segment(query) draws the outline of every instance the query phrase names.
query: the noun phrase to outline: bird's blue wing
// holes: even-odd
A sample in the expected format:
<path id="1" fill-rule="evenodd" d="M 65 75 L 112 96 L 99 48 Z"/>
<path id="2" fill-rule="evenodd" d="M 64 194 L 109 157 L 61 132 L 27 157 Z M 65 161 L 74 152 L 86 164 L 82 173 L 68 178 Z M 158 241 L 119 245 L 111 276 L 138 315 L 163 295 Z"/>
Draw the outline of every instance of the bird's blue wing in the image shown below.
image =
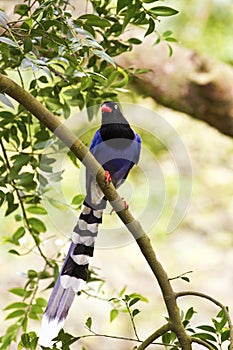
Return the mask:
<path id="1" fill-rule="evenodd" d="M 90 146 L 90 150 L 93 155 L 93 152 L 97 149 L 96 146 L 103 142 L 100 131 L 100 129 L 98 129 L 95 134 L 93 138 Z"/>

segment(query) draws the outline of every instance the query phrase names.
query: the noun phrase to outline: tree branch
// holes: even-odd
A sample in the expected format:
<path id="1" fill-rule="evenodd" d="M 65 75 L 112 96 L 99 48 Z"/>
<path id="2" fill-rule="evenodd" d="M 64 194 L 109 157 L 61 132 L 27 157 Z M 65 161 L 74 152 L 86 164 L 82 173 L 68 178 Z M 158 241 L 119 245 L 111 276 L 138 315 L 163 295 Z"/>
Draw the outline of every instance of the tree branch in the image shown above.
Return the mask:
<path id="1" fill-rule="evenodd" d="M 210 345 L 210 344 L 203 340 L 199 338 L 191 337 L 191 342 L 193 343 L 197 343 L 205 347 L 210 350 L 215 350 L 215 348 Z"/>
<path id="2" fill-rule="evenodd" d="M 162 326 L 153 333 L 146 339 L 137 347 L 137 350 L 143 350 L 147 348 L 147 346 L 151 344 L 157 339 L 164 334 L 170 330 L 171 330 L 171 326 L 170 323 L 168 323 Z"/>
<path id="3" fill-rule="evenodd" d="M 132 82 L 132 88 L 147 96 L 151 97 L 160 104 L 178 111 L 186 113 L 196 119 L 204 121 L 215 128 L 223 134 L 233 137 L 233 91 L 232 87 L 233 75 L 233 70 L 231 66 L 223 63 L 212 58 L 201 55 L 180 45 L 174 45 L 173 56 L 168 58 L 168 51 L 165 43 L 155 46 L 149 37 L 143 39 L 142 45 L 135 45 L 131 52 L 122 54 L 114 60 L 125 69 L 132 67 L 135 69 L 148 68 L 148 73 L 138 75 Z"/>
<path id="4" fill-rule="evenodd" d="M 183 350 L 191 350 L 191 342 L 189 337 L 186 333 L 181 320 L 178 307 L 176 301 L 176 295 L 171 286 L 170 282 L 166 273 L 162 266 L 157 259 L 155 253 L 148 237 L 140 224 L 125 207 L 120 197 L 116 191 L 112 183 L 106 183 L 104 170 L 92 155 L 84 144 L 58 119 L 30 94 L 6 76 L 0 75 L 0 91 L 7 94 L 20 103 L 35 116 L 63 142 L 85 165 L 92 175 L 96 176 L 96 180 L 104 194 L 115 210 L 122 221 L 127 227 L 132 234 L 158 282 L 162 292 L 164 301 L 166 305 L 171 324 L 171 329 L 175 332 Z"/>

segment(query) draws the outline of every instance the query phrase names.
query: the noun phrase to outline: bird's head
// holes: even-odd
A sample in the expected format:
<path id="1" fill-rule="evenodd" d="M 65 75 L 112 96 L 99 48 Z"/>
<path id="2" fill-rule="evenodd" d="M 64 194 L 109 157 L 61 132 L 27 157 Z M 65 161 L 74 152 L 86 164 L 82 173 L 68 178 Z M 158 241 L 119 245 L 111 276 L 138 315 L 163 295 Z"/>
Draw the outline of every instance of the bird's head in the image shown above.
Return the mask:
<path id="1" fill-rule="evenodd" d="M 112 101 L 105 101 L 101 106 L 102 116 L 101 135 L 103 140 L 123 138 L 128 139 L 134 139 L 134 133 L 130 126 L 128 122 L 123 115 L 117 103 Z"/>
<path id="2" fill-rule="evenodd" d="M 101 105 L 102 117 L 102 124 L 117 123 L 124 123 L 125 118 L 123 116 L 117 103 L 112 101 L 106 101 Z"/>

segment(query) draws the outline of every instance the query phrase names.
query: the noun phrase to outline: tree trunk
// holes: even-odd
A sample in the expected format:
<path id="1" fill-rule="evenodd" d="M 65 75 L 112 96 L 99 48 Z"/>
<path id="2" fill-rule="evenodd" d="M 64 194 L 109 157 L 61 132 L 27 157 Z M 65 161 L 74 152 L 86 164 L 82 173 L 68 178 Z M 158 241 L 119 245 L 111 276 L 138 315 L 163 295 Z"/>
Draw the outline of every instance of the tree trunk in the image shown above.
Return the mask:
<path id="1" fill-rule="evenodd" d="M 125 68 L 132 67 L 136 69 L 143 68 L 148 68 L 150 72 L 138 75 L 133 81 L 132 88 L 147 96 L 151 96 L 158 103 L 175 110 L 183 112 L 195 118 L 206 122 L 217 129 L 222 133 L 229 136 L 233 136 L 233 69 L 229 66 L 223 63 L 208 57 L 203 56 L 191 50 L 178 45 L 173 45 L 173 56 L 169 57 L 167 45 L 161 44 L 154 46 L 150 39 L 145 39 L 142 45 L 135 46 L 132 52 L 124 54 L 116 59 L 117 63 Z"/>

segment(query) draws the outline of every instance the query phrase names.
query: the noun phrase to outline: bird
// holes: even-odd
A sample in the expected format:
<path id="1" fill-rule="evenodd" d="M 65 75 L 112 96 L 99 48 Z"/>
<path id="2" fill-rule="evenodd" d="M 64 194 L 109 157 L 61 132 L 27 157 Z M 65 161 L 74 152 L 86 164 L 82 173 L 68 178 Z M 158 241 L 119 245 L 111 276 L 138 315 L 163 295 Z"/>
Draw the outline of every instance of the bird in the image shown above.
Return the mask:
<path id="1" fill-rule="evenodd" d="M 48 302 L 46 309 L 42 318 L 40 336 L 38 343 L 42 346 L 49 347 L 53 345 L 53 339 L 56 337 L 63 326 L 69 310 L 76 294 L 81 291 L 88 277 L 88 268 L 91 257 L 93 256 L 95 239 L 98 233 L 98 227 L 102 222 L 103 211 L 106 207 L 107 201 L 96 180 L 96 177 L 86 170 L 86 194 L 78 221 L 73 230 L 72 239 L 68 252 Z M 118 103 L 113 101 L 106 101 L 101 105 L 102 119 L 100 128 L 95 133 L 90 146 L 90 151 L 97 161 L 101 164 L 105 171 L 105 181 L 112 182 L 116 189 L 124 182 L 133 166 L 139 162 L 141 147 L 141 137 L 133 130 L 121 111 Z"/>

